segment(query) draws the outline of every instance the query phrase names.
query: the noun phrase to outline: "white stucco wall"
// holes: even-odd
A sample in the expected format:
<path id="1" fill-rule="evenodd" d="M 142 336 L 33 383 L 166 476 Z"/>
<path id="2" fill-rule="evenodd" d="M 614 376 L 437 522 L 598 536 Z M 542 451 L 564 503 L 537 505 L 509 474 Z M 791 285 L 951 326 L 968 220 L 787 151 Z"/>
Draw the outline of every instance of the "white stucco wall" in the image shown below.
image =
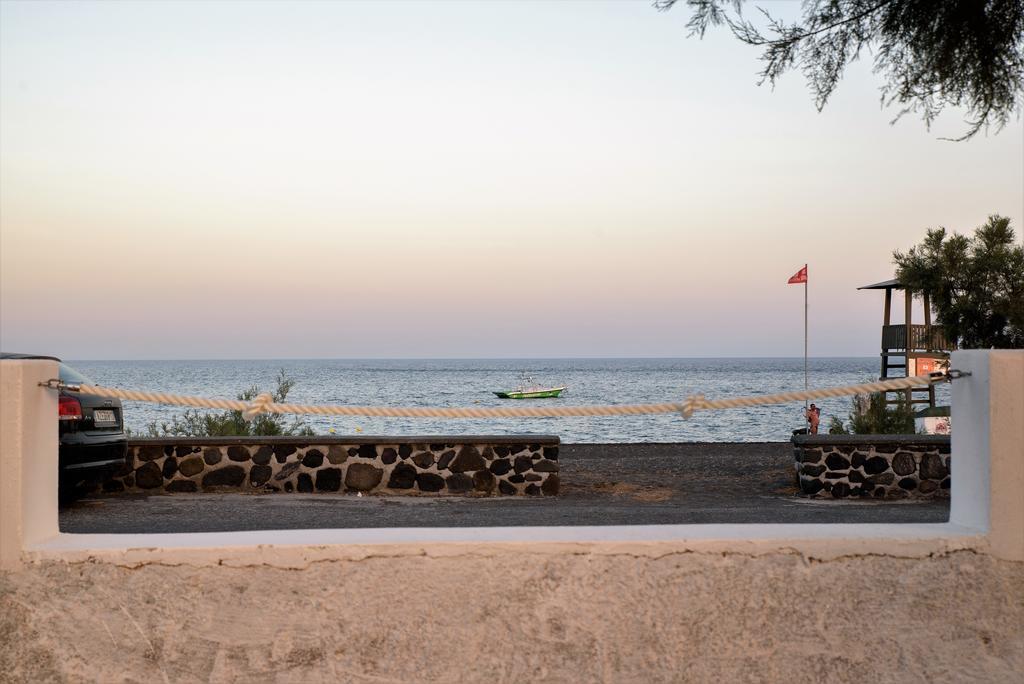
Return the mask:
<path id="1" fill-rule="evenodd" d="M 5 572 L 0 573 L 0 676 L 15 681 L 368 681 L 822 681 L 1012 681 L 1024 668 L 1024 378 L 1024 352 L 959 352 L 952 365 L 974 374 L 954 386 L 953 498 L 951 523 L 939 525 L 688 526 L 453 530 L 369 530 L 193 535 L 106 536 L 57 534 L 55 520 L 23 528 L 6 517 L 33 511 L 31 496 L 12 504 L 5 497 L 22 491 L 10 449 L 30 442 L 9 437 L 7 429 L 32 423 L 4 415 L 0 485 Z M 25 529 L 15 548 L 6 537 L 9 529 Z M 959 475 L 956 467 L 974 461 L 973 475 Z"/>

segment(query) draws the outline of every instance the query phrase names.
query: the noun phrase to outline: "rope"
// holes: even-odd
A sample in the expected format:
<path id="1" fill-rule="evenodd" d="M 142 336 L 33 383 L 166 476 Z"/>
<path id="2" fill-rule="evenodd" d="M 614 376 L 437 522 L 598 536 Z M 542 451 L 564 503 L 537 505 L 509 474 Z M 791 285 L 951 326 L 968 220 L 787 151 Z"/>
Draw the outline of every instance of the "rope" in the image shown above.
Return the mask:
<path id="1" fill-rule="evenodd" d="M 601 416 L 677 413 L 688 419 L 696 410 L 715 410 L 826 398 L 928 386 L 946 380 L 947 376 L 936 373 L 839 387 L 713 400 L 706 400 L 702 394 L 691 395 L 680 402 L 616 405 L 519 407 L 393 407 L 371 406 L 313 405 L 274 402 L 269 394 L 263 393 L 250 402 L 143 391 L 117 389 L 83 384 L 75 390 L 83 394 L 145 402 L 240 411 L 248 421 L 262 413 L 418 418 L 523 418 Z"/>

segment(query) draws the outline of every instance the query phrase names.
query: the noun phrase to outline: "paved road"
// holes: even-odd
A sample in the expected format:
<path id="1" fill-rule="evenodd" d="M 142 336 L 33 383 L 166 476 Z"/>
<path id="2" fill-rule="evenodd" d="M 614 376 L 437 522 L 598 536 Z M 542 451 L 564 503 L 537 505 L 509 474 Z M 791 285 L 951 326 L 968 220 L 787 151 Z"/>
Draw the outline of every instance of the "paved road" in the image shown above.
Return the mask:
<path id="1" fill-rule="evenodd" d="M 787 443 L 733 444 L 675 444 L 563 445 L 560 454 L 562 491 L 558 497 L 532 498 L 387 497 L 322 494 L 208 494 L 115 496 L 84 499 L 60 510 L 60 527 L 67 533 L 148 533 L 233 531 L 262 529 L 591 525 L 710 523 L 809 523 L 942 522 L 948 520 L 949 500 L 911 502 L 811 500 L 795 497 L 791 445 Z"/>

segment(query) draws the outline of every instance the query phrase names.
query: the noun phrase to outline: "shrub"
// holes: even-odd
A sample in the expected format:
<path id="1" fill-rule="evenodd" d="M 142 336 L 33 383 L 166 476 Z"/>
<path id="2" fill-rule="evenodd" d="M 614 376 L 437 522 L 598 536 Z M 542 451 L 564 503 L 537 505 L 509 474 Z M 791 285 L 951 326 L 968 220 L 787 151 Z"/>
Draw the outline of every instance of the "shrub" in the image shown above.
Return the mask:
<path id="1" fill-rule="evenodd" d="M 173 417 L 170 423 L 153 421 L 146 427 L 146 435 L 152 437 L 177 436 L 237 436 L 314 435 L 314 431 L 300 418 L 295 418 L 289 423 L 287 418 L 280 414 L 260 414 L 250 421 L 244 419 L 241 411 L 230 410 L 221 412 L 212 412 L 195 409 L 188 409 L 180 416 Z M 295 383 L 281 370 L 277 378 L 277 388 L 271 392 L 274 402 L 284 402 L 289 392 Z M 254 385 L 237 395 L 239 400 L 250 402 L 260 394 L 260 388 Z"/>
<path id="2" fill-rule="evenodd" d="M 855 395 L 851 402 L 851 410 L 847 426 L 837 417 L 832 418 L 829 425 L 829 434 L 912 434 L 916 432 L 913 407 L 901 393 L 897 404 L 887 406 L 885 393 L 880 392 L 867 395 Z"/>

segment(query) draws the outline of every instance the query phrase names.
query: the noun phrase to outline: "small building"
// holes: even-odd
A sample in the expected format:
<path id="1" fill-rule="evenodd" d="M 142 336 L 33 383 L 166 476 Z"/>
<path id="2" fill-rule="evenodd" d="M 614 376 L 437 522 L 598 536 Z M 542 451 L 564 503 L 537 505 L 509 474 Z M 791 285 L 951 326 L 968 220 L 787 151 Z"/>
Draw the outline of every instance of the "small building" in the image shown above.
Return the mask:
<path id="1" fill-rule="evenodd" d="M 913 324 L 913 293 L 908 290 L 896 278 L 858 288 L 858 290 L 884 290 L 885 296 L 881 343 L 880 380 L 920 375 L 944 369 L 948 366 L 949 354 L 955 346 L 947 340 L 941 326 L 932 324 L 930 300 L 928 293 L 922 294 L 924 318 L 923 324 Z M 911 406 L 926 403 L 929 409 L 935 408 L 935 390 L 933 384 L 929 386 L 886 392 L 887 403 L 898 403 L 901 392 Z M 904 294 L 904 324 L 891 324 L 894 290 L 902 290 Z"/>

